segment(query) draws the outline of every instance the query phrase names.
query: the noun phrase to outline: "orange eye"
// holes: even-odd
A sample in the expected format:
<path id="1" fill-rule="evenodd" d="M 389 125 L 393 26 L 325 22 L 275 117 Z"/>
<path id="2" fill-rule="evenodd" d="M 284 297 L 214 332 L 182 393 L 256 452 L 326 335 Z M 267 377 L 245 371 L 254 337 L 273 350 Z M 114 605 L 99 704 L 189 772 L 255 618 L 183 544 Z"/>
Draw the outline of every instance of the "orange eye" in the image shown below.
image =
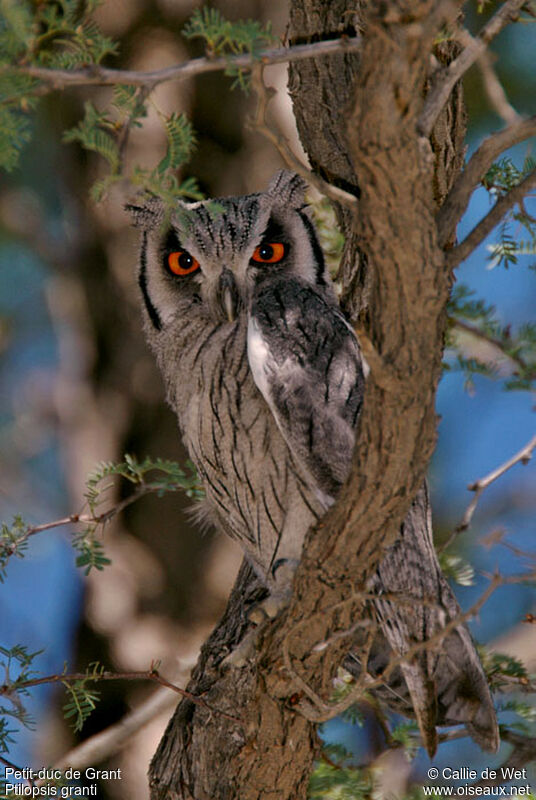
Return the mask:
<path id="1" fill-rule="evenodd" d="M 282 260 L 286 253 L 286 245 L 282 243 L 273 242 L 271 243 L 264 243 L 257 247 L 253 253 L 252 260 L 259 263 L 276 263 Z"/>
<path id="2" fill-rule="evenodd" d="M 188 252 L 183 250 L 170 253 L 167 257 L 167 264 L 169 271 L 175 275 L 182 276 L 188 275 L 196 271 L 200 266 L 199 262 L 192 256 Z"/>

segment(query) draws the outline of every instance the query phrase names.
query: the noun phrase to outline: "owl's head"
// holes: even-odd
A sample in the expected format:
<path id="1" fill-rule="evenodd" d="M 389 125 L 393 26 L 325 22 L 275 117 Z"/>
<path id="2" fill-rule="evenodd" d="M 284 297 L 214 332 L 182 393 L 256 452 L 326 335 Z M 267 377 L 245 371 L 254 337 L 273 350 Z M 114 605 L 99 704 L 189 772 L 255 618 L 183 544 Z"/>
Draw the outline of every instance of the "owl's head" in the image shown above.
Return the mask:
<path id="1" fill-rule="evenodd" d="M 199 306 L 213 319 L 231 321 L 247 308 L 255 286 L 276 276 L 298 277 L 320 288 L 326 286 L 326 270 L 323 254 L 304 202 L 305 180 L 285 170 L 275 175 L 265 192 L 193 203 L 179 202 L 167 222 L 161 205 L 157 202 L 143 206 L 128 206 L 134 217 L 134 224 L 142 229 L 142 246 L 140 262 L 139 283 L 151 323 L 158 331 L 174 319 L 186 300 Z"/>

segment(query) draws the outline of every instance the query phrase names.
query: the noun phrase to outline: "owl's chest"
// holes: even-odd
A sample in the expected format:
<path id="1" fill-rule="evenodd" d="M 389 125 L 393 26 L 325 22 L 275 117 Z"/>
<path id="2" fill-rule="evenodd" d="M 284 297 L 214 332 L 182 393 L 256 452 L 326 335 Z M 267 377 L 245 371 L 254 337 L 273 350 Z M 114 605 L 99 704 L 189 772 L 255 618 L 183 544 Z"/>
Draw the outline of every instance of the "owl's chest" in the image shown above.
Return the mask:
<path id="1" fill-rule="evenodd" d="M 204 483 L 209 504 L 228 533 L 241 541 L 264 575 L 275 558 L 299 558 L 303 536 L 308 528 L 322 512 L 322 508 L 309 484 L 309 480 L 287 445 L 266 402 L 254 382 L 247 357 L 247 329 L 244 321 L 233 325 L 226 324 L 197 339 L 184 354 L 179 374 L 175 376 L 173 405 L 178 411 L 184 441 Z"/>
<path id="2" fill-rule="evenodd" d="M 177 393 L 182 395 L 181 425 L 186 444 L 200 466 L 218 480 L 237 477 L 247 483 L 255 469 L 256 460 L 276 455 L 280 459 L 285 459 L 287 448 L 268 407 L 253 380 L 247 357 L 246 326 L 240 321 L 234 324 L 223 324 L 197 343 L 190 354 L 186 371 L 191 377 L 184 386 L 177 386 Z"/>

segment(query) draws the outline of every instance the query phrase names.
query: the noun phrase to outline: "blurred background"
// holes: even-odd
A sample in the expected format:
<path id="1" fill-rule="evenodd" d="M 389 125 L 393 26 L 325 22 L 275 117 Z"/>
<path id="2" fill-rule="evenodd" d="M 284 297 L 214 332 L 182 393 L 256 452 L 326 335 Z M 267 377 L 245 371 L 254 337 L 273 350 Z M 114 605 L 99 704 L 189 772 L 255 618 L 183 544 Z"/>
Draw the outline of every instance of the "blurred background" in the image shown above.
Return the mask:
<path id="1" fill-rule="evenodd" d="M 0 201 L 0 521 L 19 513 L 30 523 L 46 522 L 82 509 L 86 477 L 100 460 L 120 461 L 125 453 L 185 461 L 174 415 L 165 404 L 159 374 L 142 336 L 135 275 L 138 243 L 122 206 L 127 198 L 118 191 L 98 207 L 89 203 L 88 188 L 99 175 L 99 163 L 76 145 L 61 144 L 61 133 L 78 122 L 86 98 L 100 106 L 110 96 L 107 89 L 83 89 L 45 97 L 39 109 L 32 143 L 25 150 L 20 170 L 1 178 Z M 32 651 L 43 650 L 33 664 L 42 675 L 84 669 L 95 660 L 115 671 L 145 670 L 157 659 L 163 676 L 184 686 L 199 648 L 221 614 L 242 557 L 237 547 L 221 535 L 195 531 L 187 514 L 187 497 L 144 498 L 107 526 L 104 545 L 113 565 L 85 579 L 76 567 L 67 529 L 56 529 L 32 538 L 26 558 L 9 564 L 7 582 L 0 585 L 0 646 L 25 645 Z M 155 92 L 154 107 L 141 130 L 133 130 L 128 158 L 134 163 L 153 167 L 165 152 L 165 138 L 156 111 L 186 111 L 197 133 L 198 146 L 184 176 L 195 175 L 207 197 L 259 191 L 282 164 L 275 149 L 246 124 L 254 102 L 238 90 L 230 91 L 231 80 L 216 72 L 185 83 L 166 83 Z M 477 377 L 467 392 L 463 374 L 448 372 L 441 383 L 438 400 L 439 443 L 430 474 L 436 536 L 444 541 L 460 520 L 471 497 L 466 487 L 518 451 L 535 434 L 533 399 L 528 392 L 504 392 L 501 381 Z M 469 606 L 486 586 L 482 572 L 520 570 L 518 557 L 504 546 L 484 547 L 481 539 L 501 530 L 515 547 L 528 550 L 535 541 L 536 467 L 517 465 L 482 496 L 470 531 L 459 537 L 455 547 L 477 567 L 474 587 L 455 587 L 463 607 Z M 147 70 L 163 67 L 202 54 L 195 43 L 180 38 L 181 29 L 197 4 L 186 0 L 120 0 L 103 4 L 95 14 L 102 30 L 121 44 L 116 66 Z M 98 797 L 147 799 L 146 769 L 178 698 L 146 682 L 101 683 L 102 700 L 80 734 L 82 740 L 106 728 L 158 691 L 158 704 L 146 726 L 102 766 L 123 769 L 123 780 L 101 785 Z M 514 267 L 491 269 L 486 243 L 458 270 L 458 279 L 497 307 L 500 320 L 516 326 L 535 319 L 536 273 L 528 268 L 536 256 L 522 256 Z M 534 587 L 510 586 L 497 591 L 471 626 L 477 639 L 536 668 L 536 627 L 522 623 L 525 613 L 536 613 Z M 37 687 L 27 705 L 38 723 L 34 732 L 16 730 L 9 759 L 18 765 L 38 767 L 56 762 L 78 741 L 61 717 L 64 695 L 58 687 Z M 496 69 L 518 113 L 535 114 L 533 25 L 509 27 L 495 42 Z M 477 67 L 466 78 L 470 150 L 490 131 L 504 125 L 488 105 Z M 288 10 L 284 0 L 224 0 L 211 4 L 231 19 L 251 18 L 272 22 L 274 33 L 284 36 Z M 329 741 L 342 741 L 364 762 L 382 747 L 377 729 L 334 720 L 323 731 Z M 270 111 L 300 154 L 287 92 L 285 65 L 267 68 L 265 79 L 279 91 Z M 496 762 L 466 739 L 441 747 L 435 763 L 487 766 Z M 490 206 L 487 193 L 479 189 L 460 227 L 462 237 Z M 423 775 L 429 760 L 421 754 L 413 765 L 401 761 L 397 771 L 401 782 Z M 470 5 L 467 10 L 473 31 L 484 23 Z M 527 146 L 511 153 L 521 165 Z M 536 203 L 531 199 L 526 206 L 536 215 Z"/>

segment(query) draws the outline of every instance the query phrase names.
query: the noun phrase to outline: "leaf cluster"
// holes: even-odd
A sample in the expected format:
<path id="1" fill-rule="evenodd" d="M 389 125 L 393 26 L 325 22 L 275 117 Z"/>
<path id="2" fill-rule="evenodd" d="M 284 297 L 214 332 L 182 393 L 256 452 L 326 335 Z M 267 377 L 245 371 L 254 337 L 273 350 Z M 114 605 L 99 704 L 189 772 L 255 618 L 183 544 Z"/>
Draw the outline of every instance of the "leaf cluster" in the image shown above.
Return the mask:
<path id="1" fill-rule="evenodd" d="M 523 203 L 517 208 L 513 208 L 504 219 L 499 227 L 499 242 L 489 246 L 490 269 L 499 266 L 507 267 L 517 264 L 519 255 L 536 255 L 536 219 L 528 213 Z M 527 155 L 521 168 L 517 167 L 511 157 L 504 157 L 490 168 L 482 180 L 483 185 L 493 198 L 498 199 L 506 194 L 518 185 L 531 173 L 536 169 L 536 161 L 532 156 Z M 524 231 L 524 236 L 512 233 L 512 223 L 517 223 L 518 227 Z"/>
<path id="2" fill-rule="evenodd" d="M 475 574 L 473 566 L 467 561 L 457 554 L 442 552 L 438 556 L 441 569 L 444 575 L 458 584 L 462 586 L 470 586 L 474 585 L 474 580 Z"/>
<path id="3" fill-rule="evenodd" d="M 323 758 L 317 764 L 310 778 L 309 791 L 309 800 L 320 800 L 324 798 L 328 800 L 367 800 L 373 796 L 373 783 L 369 770 L 355 766 L 352 762 L 354 756 L 343 746 L 339 744 L 330 744 L 323 747 L 322 754 Z"/>
<path id="4" fill-rule="evenodd" d="M 100 698 L 100 692 L 87 687 L 88 682 L 94 682 L 99 680 L 105 670 L 98 662 L 93 662 L 88 666 L 85 677 L 72 682 L 68 681 L 63 681 L 68 697 L 67 702 L 62 706 L 64 719 L 69 721 L 73 730 L 77 733 L 81 731 L 85 722 L 96 707 L 97 703 Z"/>
<path id="5" fill-rule="evenodd" d="M 28 545 L 28 532 L 29 526 L 24 521 L 20 515 L 15 515 L 11 524 L 1 523 L 0 528 L 0 583 L 3 583 L 6 576 L 6 569 L 9 559 L 14 556 L 19 558 L 23 558 Z"/>
<path id="6" fill-rule="evenodd" d="M 43 526 L 31 526 L 17 514 L 10 525 L 2 523 L 0 527 L 0 582 L 4 581 L 8 560 L 14 556 L 23 558 L 30 537 L 39 532 L 59 525 L 83 523 L 84 527 L 72 535 L 72 544 L 77 554 L 76 565 L 84 569 L 86 576 L 93 569 L 101 570 L 110 563 L 100 537 L 105 524 L 124 508 L 144 495 L 152 493 L 161 496 L 169 492 L 184 491 L 188 497 L 198 501 L 205 496 L 193 463 L 187 460 L 185 470 L 174 461 L 146 458 L 140 462 L 133 456 L 127 454 L 124 461 L 117 463 L 110 462 L 100 463 L 87 479 L 85 496 L 89 514 L 80 514 Z M 99 507 L 111 488 L 115 487 L 117 477 L 125 480 L 134 489 L 129 496 L 101 512 Z"/>
<path id="7" fill-rule="evenodd" d="M 5 677 L 0 693 L 12 704 L 10 708 L 0 706 L 0 754 L 9 752 L 9 745 L 14 743 L 13 735 L 16 731 L 9 728 L 9 719 L 13 719 L 24 727 L 32 730 L 35 726 L 34 721 L 25 709 L 24 698 L 29 696 L 28 688 L 37 683 L 42 683 L 50 680 L 36 678 L 37 672 L 31 668 L 34 660 L 42 651 L 30 652 L 24 646 L 16 645 L 11 648 L 0 647 L 0 666 L 4 669 Z M 92 683 L 101 679 L 105 670 L 97 661 L 89 665 L 84 676 L 73 681 L 67 677 L 67 667 L 65 663 L 62 675 L 52 677 L 57 683 L 64 674 L 66 678 L 60 681 L 67 692 L 67 699 L 63 707 L 64 718 L 68 720 L 74 731 L 80 731 L 84 723 L 95 708 L 101 693 L 88 687 L 88 683 Z M 12 675 L 13 670 L 17 671 L 16 676 Z"/>
<path id="8" fill-rule="evenodd" d="M 34 109 L 41 94 L 51 91 L 51 87 L 19 71 L 21 67 L 35 66 L 53 69 L 77 69 L 99 64 L 105 56 L 117 54 L 117 45 L 102 34 L 90 16 L 97 4 L 96 0 L 82 3 L 77 0 L 14 4 L 8 0 L 0 0 L 0 167 L 10 170 L 17 165 L 21 149 L 31 139 L 31 126 L 28 112 Z M 150 88 L 116 85 L 109 108 L 100 111 L 90 102 L 86 102 L 84 116 L 78 125 L 64 134 L 64 142 L 77 142 L 85 149 L 102 157 L 108 166 L 107 174 L 95 182 L 90 193 L 95 201 L 102 200 L 115 183 L 127 179 L 141 192 L 159 196 L 169 204 L 178 196 L 202 199 L 194 178 L 179 183 L 175 171 L 188 161 L 195 146 L 195 136 L 191 125 L 184 114 L 172 113 L 169 117 L 159 113 L 167 138 L 167 150 L 160 162 L 152 169 L 135 168 L 131 175 L 124 175 L 123 157 L 131 128 L 141 127 L 143 118 L 147 116 Z"/>
<path id="9" fill-rule="evenodd" d="M 270 22 L 264 27 L 260 22 L 253 20 L 242 20 L 233 22 L 224 18 L 218 9 L 205 7 L 196 9 L 183 29 L 183 35 L 188 39 L 199 38 L 204 40 L 208 57 L 221 57 L 246 53 L 258 58 L 261 49 L 272 43 L 275 38 L 272 33 Z M 225 70 L 225 74 L 235 78 L 232 88 L 239 87 L 247 91 L 248 87 L 245 71 L 230 64 Z"/>
<path id="10" fill-rule="evenodd" d="M 86 575 L 94 568 L 101 570 L 111 562 L 106 556 L 103 544 L 98 537 L 98 532 L 116 512 L 116 507 L 103 514 L 99 513 L 99 506 L 110 489 L 115 486 L 114 478 L 119 477 L 131 484 L 135 491 L 130 497 L 134 499 L 150 493 L 155 493 L 160 497 L 169 492 L 184 491 L 191 499 L 200 499 L 205 496 L 194 466 L 189 460 L 184 471 L 176 462 L 160 459 L 153 460 L 147 456 L 141 463 L 133 456 L 126 454 L 123 463 L 103 462 L 87 477 L 85 496 L 93 521 L 82 531 L 73 535 L 72 544 L 78 554 L 75 565 L 84 569 Z"/>
<path id="11" fill-rule="evenodd" d="M 3 683 L 0 688 L 2 696 L 6 698 L 12 705 L 8 708 L 0 704 L 0 754 L 9 752 L 9 745 L 14 743 L 13 735 L 16 731 L 9 727 L 9 719 L 14 720 L 31 731 L 35 726 L 35 722 L 26 710 L 21 698 L 29 694 L 24 684 L 37 673 L 31 668 L 34 660 L 42 651 L 29 652 L 27 647 L 20 645 L 16 645 L 11 648 L 0 646 L 0 666 L 4 672 Z M 11 676 L 13 671 L 17 673 L 15 677 Z"/>
<path id="12" fill-rule="evenodd" d="M 205 42 L 206 49 L 210 56 L 220 56 L 244 53 L 256 54 L 264 47 L 275 40 L 269 23 L 265 26 L 255 20 L 240 20 L 235 22 L 225 19 L 218 9 L 203 7 L 195 10 L 183 30 L 184 38 L 202 38 Z"/>
<path id="13" fill-rule="evenodd" d="M 98 4 L 97 0 L 45 0 L 39 3 L 23 2 L 15 5 L 11 0 L 0 0 L 0 167 L 10 170 L 17 165 L 21 149 L 31 139 L 31 126 L 28 112 L 34 110 L 40 95 L 52 91 L 52 86 L 19 71 L 28 65 L 59 70 L 82 69 L 99 65 L 105 56 L 117 54 L 117 44 L 100 32 L 90 15 Z M 77 126 L 65 133 L 64 141 L 80 143 L 83 148 L 101 156 L 107 164 L 108 172 L 94 184 L 90 193 L 95 201 L 102 200 L 114 184 L 126 179 L 141 193 L 159 197 L 169 206 L 179 196 L 195 199 L 203 199 L 193 177 L 180 183 L 175 172 L 188 161 L 195 146 L 195 136 L 191 125 L 183 113 L 174 113 L 168 116 L 159 113 L 166 133 L 167 150 L 160 162 L 152 169 L 136 167 L 129 176 L 124 174 L 123 156 L 131 129 L 139 126 L 146 115 L 153 85 L 135 87 L 117 84 L 109 109 L 100 111 L 90 102 L 86 102 L 84 117 Z M 228 56 L 246 53 L 254 57 L 273 39 L 270 28 L 252 20 L 231 22 L 214 9 L 204 8 L 195 10 L 184 30 L 186 38 L 204 38 L 209 56 Z M 246 72 L 229 64 L 225 73 L 235 78 L 234 85 L 247 89 Z"/>
<path id="14" fill-rule="evenodd" d="M 483 666 L 492 689 L 499 689 L 507 684 L 506 678 L 514 678 L 529 682 L 529 677 L 526 669 L 522 662 L 510 655 L 496 652 L 490 652 L 481 649 L 480 653 Z"/>
<path id="15" fill-rule="evenodd" d="M 41 88 L 41 82 L 16 70 L 19 66 L 38 66 L 57 69 L 71 69 L 99 64 L 106 55 L 116 54 L 118 48 L 111 39 L 102 35 L 99 29 L 90 16 L 97 4 L 96 0 L 88 0 L 82 3 L 77 0 L 55 0 L 51 2 L 32 3 L 27 0 L 15 3 L 10 0 L 0 0 L 0 167 L 11 171 L 17 164 L 21 149 L 31 139 L 31 124 L 27 113 L 35 108 Z"/>
<path id="16" fill-rule="evenodd" d="M 93 64 L 99 64 L 105 56 L 117 54 L 117 45 L 110 39 L 102 34 L 95 22 L 91 19 L 91 15 L 99 4 L 98 0 L 58 0 L 36 3 L 26 1 L 14 3 L 9 0 L 2 0 L 1 5 L 0 50 L 3 54 L 3 63 L 29 64 L 57 69 L 72 69 Z"/>
<path id="17" fill-rule="evenodd" d="M 91 102 L 86 102 L 84 117 L 77 126 L 64 134 L 64 142 L 80 142 L 84 149 L 97 153 L 108 163 L 109 172 L 103 177 L 96 181 L 91 190 L 92 199 L 97 202 L 103 199 L 114 184 L 127 178 L 141 193 L 158 196 L 166 203 L 171 205 L 179 195 L 200 200 L 201 195 L 194 179 L 190 178 L 179 184 L 175 171 L 188 161 L 196 143 L 193 127 L 184 114 L 172 113 L 168 118 L 161 114 L 167 141 L 166 154 L 153 169 L 135 168 L 130 176 L 125 175 L 123 169 L 123 155 L 128 135 L 132 127 L 139 127 L 147 112 L 146 96 L 142 89 L 123 85 L 114 87 L 114 97 L 109 111 L 98 111 Z"/>
<path id="18" fill-rule="evenodd" d="M 87 478 L 85 496 L 92 514 L 96 515 L 97 507 L 102 500 L 104 494 L 114 485 L 109 479 L 115 477 L 120 477 L 136 487 L 143 489 L 145 493 L 154 492 L 160 497 L 167 493 L 182 490 L 192 499 L 203 499 L 204 491 L 201 485 L 194 465 L 189 459 L 186 463 L 186 470 L 182 469 L 177 462 L 158 458 L 154 459 L 147 457 L 140 462 L 133 455 L 125 454 L 124 461 L 116 463 L 112 462 L 101 462 Z"/>

